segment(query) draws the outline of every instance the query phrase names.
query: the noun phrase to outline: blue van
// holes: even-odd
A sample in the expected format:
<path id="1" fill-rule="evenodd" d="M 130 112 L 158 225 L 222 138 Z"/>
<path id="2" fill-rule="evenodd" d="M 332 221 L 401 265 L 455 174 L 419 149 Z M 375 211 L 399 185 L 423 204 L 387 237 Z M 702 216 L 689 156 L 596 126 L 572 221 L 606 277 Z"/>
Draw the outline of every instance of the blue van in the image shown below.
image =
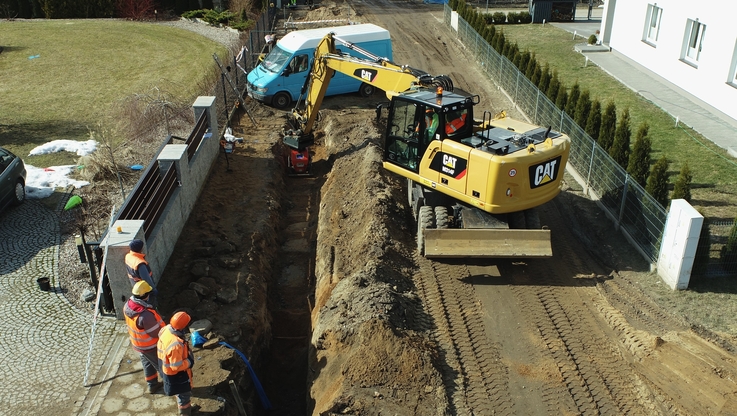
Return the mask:
<path id="1" fill-rule="evenodd" d="M 250 97 L 284 110 L 294 101 L 298 99 L 314 58 L 314 49 L 328 33 L 334 32 L 336 36 L 374 54 L 392 60 L 392 46 L 389 31 L 373 24 L 357 24 L 344 26 L 292 31 L 280 39 L 270 53 L 247 76 L 247 90 Z M 331 95 L 358 92 L 363 96 L 370 96 L 376 89 L 372 86 L 343 74 L 336 73 L 329 85 L 326 95 Z M 348 53 L 353 56 L 366 57 L 350 48 L 339 48 L 344 53 Z"/>

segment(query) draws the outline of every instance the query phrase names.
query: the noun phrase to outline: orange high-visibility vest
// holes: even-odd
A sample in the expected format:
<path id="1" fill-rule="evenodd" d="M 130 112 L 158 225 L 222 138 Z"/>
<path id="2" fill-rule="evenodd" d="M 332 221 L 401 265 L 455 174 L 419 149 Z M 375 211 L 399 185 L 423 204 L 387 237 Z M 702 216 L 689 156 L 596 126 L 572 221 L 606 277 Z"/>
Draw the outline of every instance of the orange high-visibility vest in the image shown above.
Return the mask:
<path id="1" fill-rule="evenodd" d="M 125 315 L 125 318 L 128 329 L 131 344 L 134 350 L 140 351 L 150 350 L 157 346 L 158 338 L 158 334 L 165 325 L 160 315 L 153 308 L 147 308 L 132 317 Z M 147 330 L 144 328 L 139 328 L 137 324 L 138 319 L 141 313 L 145 312 L 148 311 L 152 313 L 156 319 L 158 325 Z"/>
<path id="2" fill-rule="evenodd" d="M 142 279 L 138 271 L 138 267 L 140 264 L 144 264 L 148 265 L 143 253 L 139 253 L 130 251 L 125 257 L 125 263 L 127 271 L 128 276 L 133 285 Z"/>
<path id="3" fill-rule="evenodd" d="M 467 114 L 463 114 L 461 117 L 453 120 L 449 123 L 446 124 L 446 132 L 447 134 L 451 134 L 455 132 L 464 126 L 466 117 Z"/>
<path id="4" fill-rule="evenodd" d="M 161 367 L 162 372 L 168 376 L 172 376 L 183 371 L 187 371 L 191 381 L 191 370 L 189 358 L 189 347 L 181 338 L 174 333 L 175 332 L 171 325 L 166 325 L 160 332 L 157 347 L 157 352 Z"/>

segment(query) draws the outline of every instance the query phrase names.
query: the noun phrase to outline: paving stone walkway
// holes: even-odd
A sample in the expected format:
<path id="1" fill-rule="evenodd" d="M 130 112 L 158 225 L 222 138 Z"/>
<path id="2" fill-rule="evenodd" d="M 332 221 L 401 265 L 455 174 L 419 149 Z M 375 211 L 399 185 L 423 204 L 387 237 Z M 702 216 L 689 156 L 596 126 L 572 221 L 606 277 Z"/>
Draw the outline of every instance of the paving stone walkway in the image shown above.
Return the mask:
<path id="1" fill-rule="evenodd" d="M 60 241 L 59 215 L 36 200 L 27 200 L 22 206 L 7 209 L 0 214 L 0 352 L 0 415 L 71 415 L 79 412 L 91 389 L 83 385 L 92 329 L 92 312 L 80 311 L 67 301 L 58 282 L 59 245 Z M 124 336 L 118 322 L 111 318 L 101 317 L 98 321 L 92 351 L 88 384 L 94 384 L 99 377 L 104 376 L 105 359 Z M 50 291 L 42 291 L 36 279 L 49 277 Z"/>

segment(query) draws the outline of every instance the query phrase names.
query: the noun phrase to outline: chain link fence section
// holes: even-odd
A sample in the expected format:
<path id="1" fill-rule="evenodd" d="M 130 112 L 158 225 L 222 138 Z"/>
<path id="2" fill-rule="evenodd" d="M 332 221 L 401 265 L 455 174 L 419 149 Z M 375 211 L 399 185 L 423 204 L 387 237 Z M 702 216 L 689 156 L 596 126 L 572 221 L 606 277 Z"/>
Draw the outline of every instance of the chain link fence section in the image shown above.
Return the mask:
<path id="1" fill-rule="evenodd" d="M 466 22 L 459 15 L 457 37 L 473 53 L 482 69 L 491 80 L 508 94 L 517 108 L 528 116 L 534 124 L 552 127 L 568 135 L 571 140 L 571 149 L 568 165 L 574 169 L 583 181 L 584 190 L 594 199 L 598 199 L 605 212 L 614 222 L 617 228 L 623 230 L 626 236 L 647 260 L 653 263 L 657 261 L 666 219 L 666 210 L 626 173 L 581 127 L 576 124 L 570 116 L 556 107 L 554 103 L 517 69 L 515 65 L 495 50 Z M 452 9 L 446 4 L 444 11 L 444 21 L 447 26 L 451 27 Z"/>
<path id="2" fill-rule="evenodd" d="M 259 57 L 267 43 L 266 40 L 266 36 L 274 34 L 275 32 L 276 9 L 270 9 L 259 16 L 254 27 L 249 32 L 249 38 L 247 46 L 248 52 L 246 55 L 245 64 L 244 68 L 249 71 L 259 64 Z"/>

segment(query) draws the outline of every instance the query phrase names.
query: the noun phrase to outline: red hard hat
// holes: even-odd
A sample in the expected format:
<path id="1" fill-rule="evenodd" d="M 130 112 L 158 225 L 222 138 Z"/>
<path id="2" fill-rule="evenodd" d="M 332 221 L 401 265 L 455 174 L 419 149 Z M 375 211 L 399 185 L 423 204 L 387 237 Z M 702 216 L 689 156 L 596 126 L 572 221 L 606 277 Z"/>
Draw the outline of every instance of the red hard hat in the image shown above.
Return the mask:
<path id="1" fill-rule="evenodd" d="M 190 323 L 191 319 L 190 315 L 185 312 L 176 312 L 172 317 L 170 321 L 171 326 L 175 329 L 180 331 L 184 329 Z"/>

